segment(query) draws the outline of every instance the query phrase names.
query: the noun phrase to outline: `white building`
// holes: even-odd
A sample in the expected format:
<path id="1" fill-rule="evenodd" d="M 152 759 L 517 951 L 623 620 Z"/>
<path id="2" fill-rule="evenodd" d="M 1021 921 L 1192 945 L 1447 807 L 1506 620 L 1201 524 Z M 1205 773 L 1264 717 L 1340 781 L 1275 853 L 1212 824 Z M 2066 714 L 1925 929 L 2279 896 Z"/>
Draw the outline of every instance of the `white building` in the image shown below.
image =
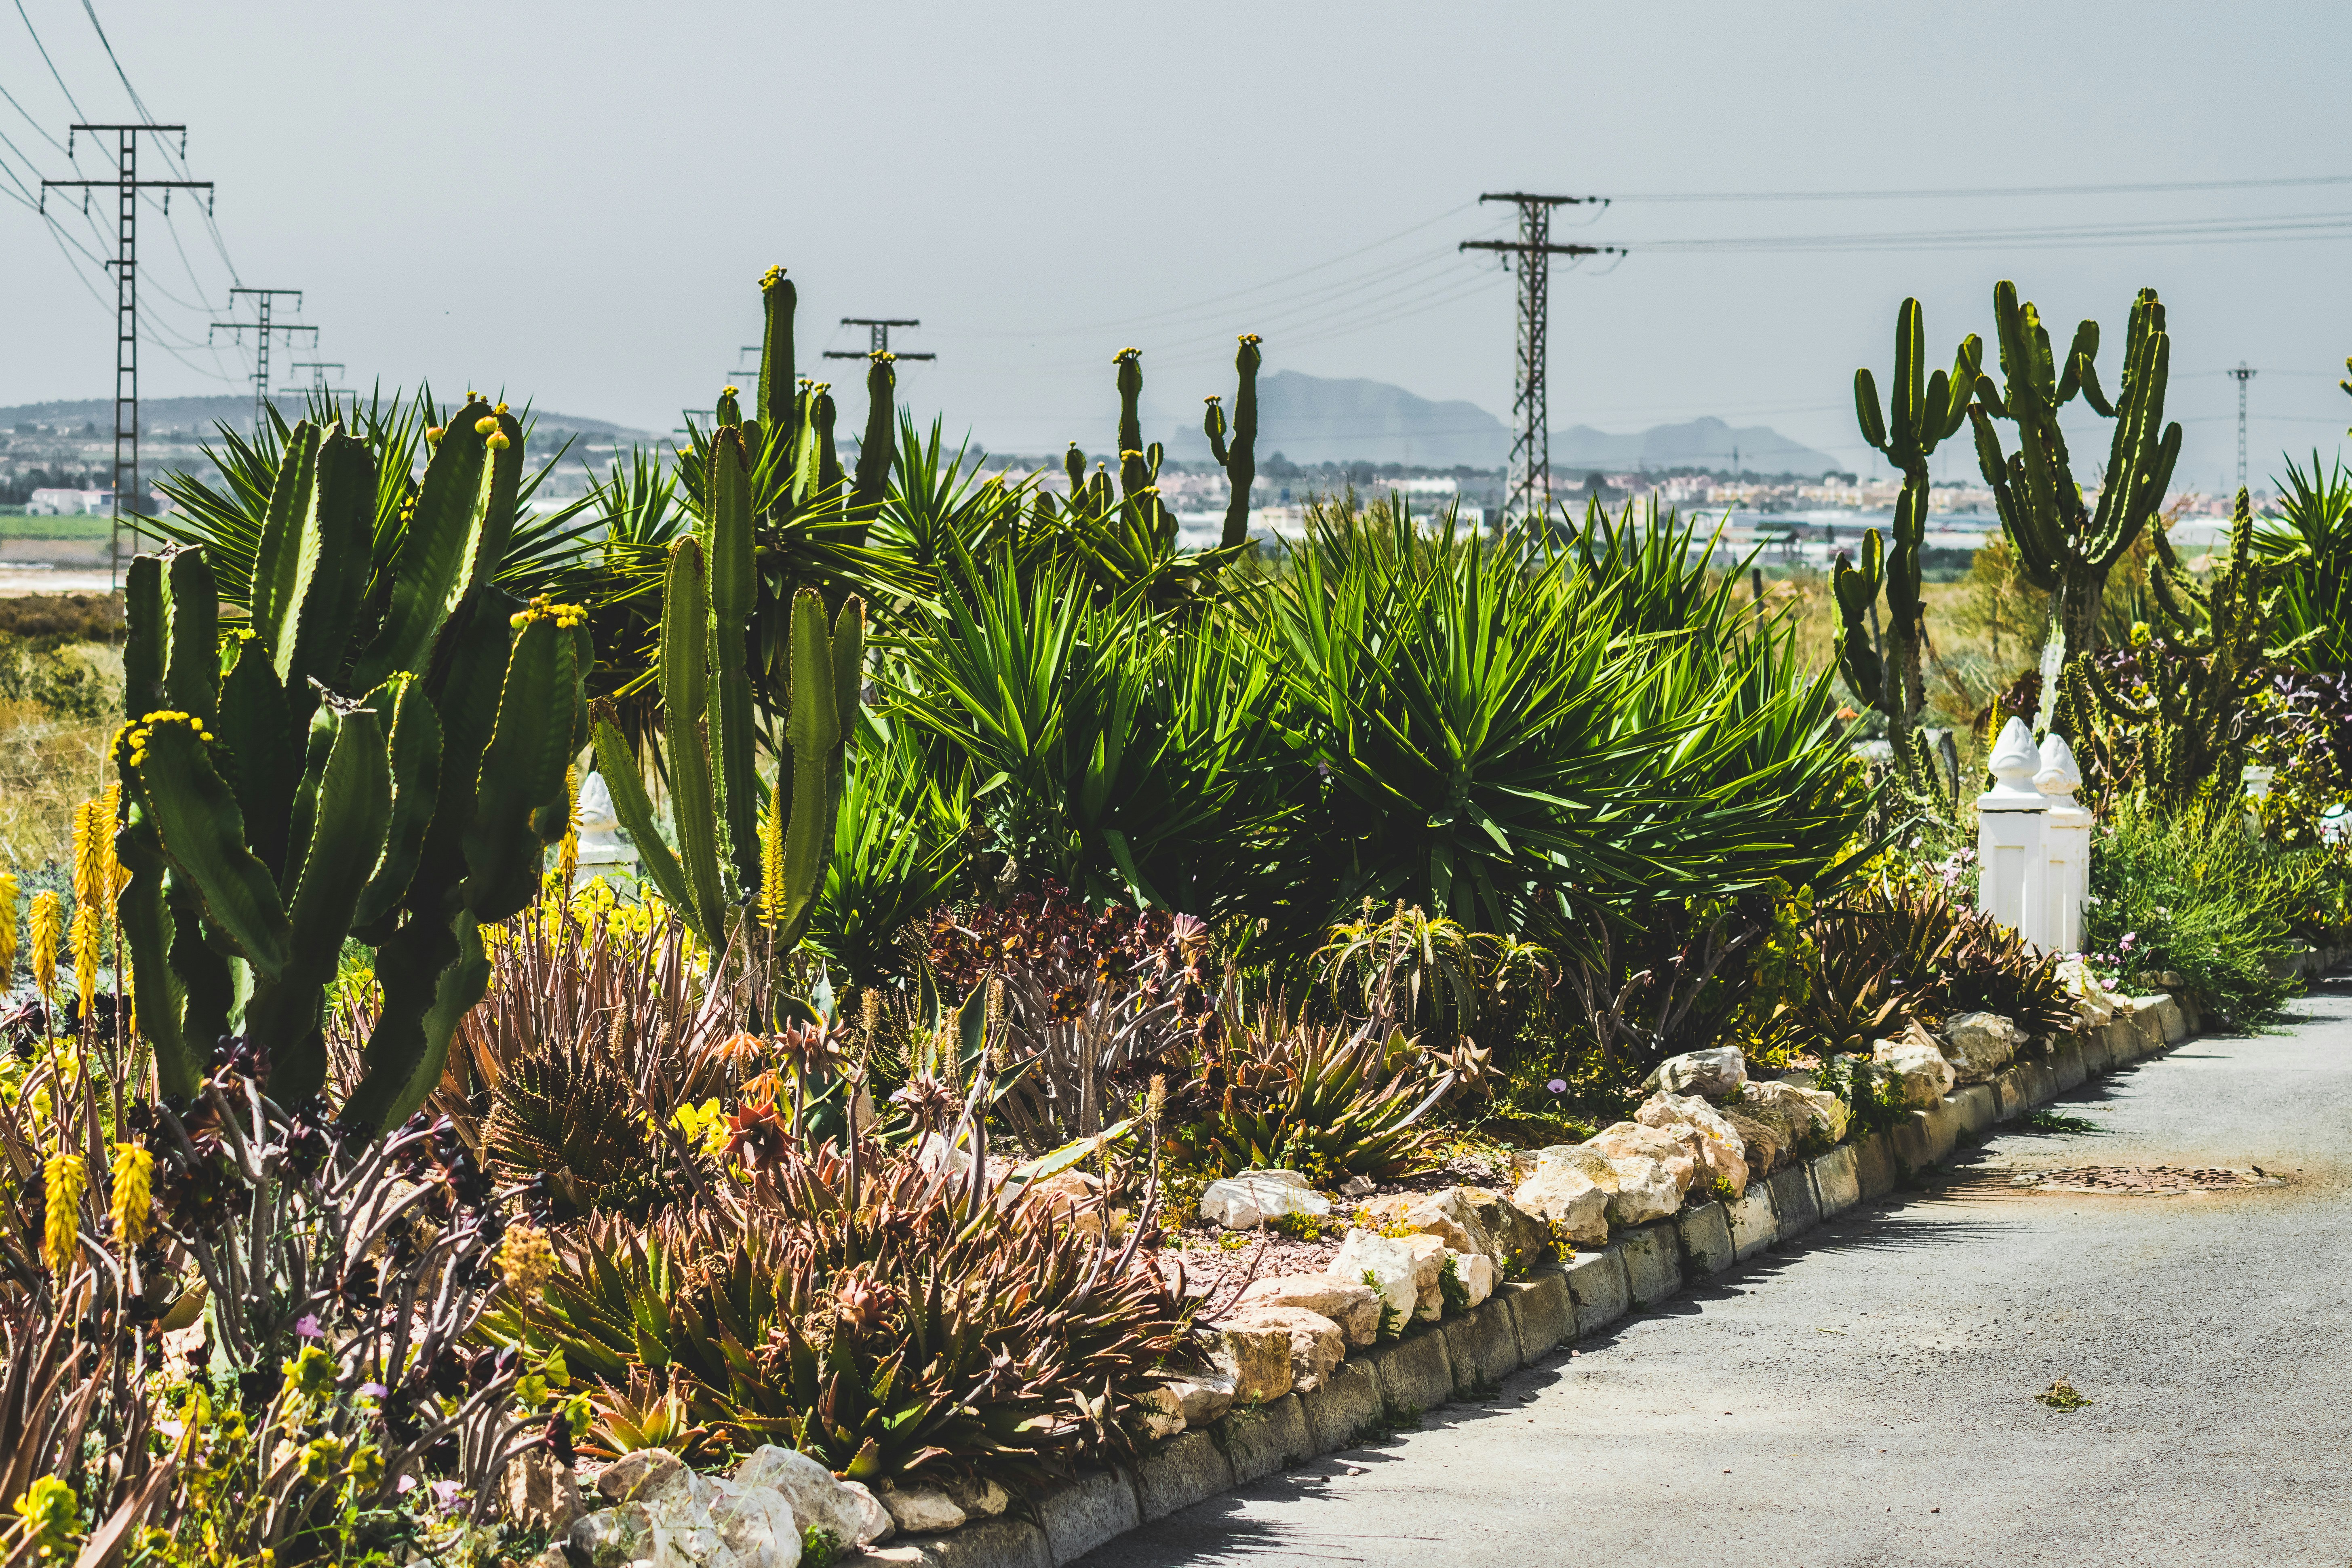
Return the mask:
<path id="1" fill-rule="evenodd" d="M 26 509 L 27 515 L 45 516 L 97 515 L 111 513 L 114 493 L 110 489 L 87 489 L 58 488 L 44 488 L 32 490 Z"/>

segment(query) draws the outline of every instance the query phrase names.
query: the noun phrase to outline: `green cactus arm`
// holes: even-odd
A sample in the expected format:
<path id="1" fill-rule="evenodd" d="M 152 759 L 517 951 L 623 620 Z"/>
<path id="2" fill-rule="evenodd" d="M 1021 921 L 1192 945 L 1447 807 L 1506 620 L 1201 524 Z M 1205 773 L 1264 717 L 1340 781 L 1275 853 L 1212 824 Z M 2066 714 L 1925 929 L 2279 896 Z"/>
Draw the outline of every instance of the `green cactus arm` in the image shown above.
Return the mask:
<path id="1" fill-rule="evenodd" d="M 842 779 L 840 752 L 845 730 L 841 699 L 845 676 L 854 699 L 856 677 L 842 663 L 862 641 L 862 617 L 854 620 L 845 606 L 839 637 L 827 632 L 822 599 L 812 588 L 797 593 L 793 607 L 786 737 L 792 750 L 791 804 L 783 837 L 784 902 L 776 940 L 781 948 L 797 943 L 823 886 Z"/>
<path id="2" fill-rule="evenodd" d="M 494 731 L 515 633 L 512 617 L 526 607 L 511 595 L 493 588 L 477 588 L 461 602 L 436 640 L 431 663 L 419 684 L 433 710 L 439 732 L 438 780 L 432 814 L 404 902 L 415 919 L 444 922 L 460 904 L 460 887 L 467 873 L 463 839 L 472 821 L 481 759 Z"/>
<path id="3" fill-rule="evenodd" d="M 886 353 L 871 355 L 866 381 L 868 413 L 856 470 L 851 506 L 853 521 L 870 526 L 887 499 L 895 454 L 897 414 L 893 358 Z M 862 531 L 850 536 L 849 542 L 862 544 L 866 535 Z"/>
<path id="4" fill-rule="evenodd" d="M 163 675 L 167 651 L 167 620 L 163 599 L 163 558 L 157 554 L 138 553 L 126 570 L 123 587 L 126 630 L 123 653 L 124 717 L 131 720 L 169 705 L 164 694 Z"/>
<path id="5" fill-rule="evenodd" d="M 1937 444 L 1954 435 L 1968 419 L 1970 404 L 1979 381 L 1982 342 L 1976 334 L 1969 334 L 1958 346 L 1953 368 L 1946 379 L 1943 406 L 1936 411 L 1935 439 Z"/>
<path id="6" fill-rule="evenodd" d="M 297 730 L 265 643 L 257 637 L 238 636 L 224 650 L 228 670 L 222 679 L 216 729 L 226 758 L 227 776 L 246 824 L 249 846 L 274 875 L 285 871 L 288 828 L 301 770 Z"/>
<path id="7" fill-rule="evenodd" d="M 1895 357 L 1886 453 L 1897 467 L 1907 468 L 1920 457 L 1920 439 L 1924 411 L 1923 375 L 1925 356 L 1923 311 L 1916 298 L 1907 298 L 1899 308 L 1895 337 Z"/>
<path id="8" fill-rule="evenodd" d="M 516 521 L 520 484 L 526 459 L 524 434 L 518 418 L 500 403 L 493 413 L 498 430 L 486 438 L 489 447 L 478 530 L 463 581 L 452 591 L 449 603 L 476 584 L 488 584 L 496 579 Z"/>
<path id="9" fill-rule="evenodd" d="M 1886 593 L 1890 613 L 1905 636 L 1919 626 L 1925 614 L 1922 597 L 1921 553 L 1924 544 L 1924 529 L 1928 496 L 1924 479 L 1907 483 L 1898 498 L 1892 531 L 1895 542 L 1886 567 Z"/>
<path id="10" fill-rule="evenodd" d="M 749 452 L 739 430 L 724 424 L 713 432 L 708 466 L 709 492 L 707 526 L 709 587 L 712 621 L 709 659 L 715 693 L 709 721 L 716 803 L 725 840 L 719 851 L 740 888 L 756 887 L 759 874 L 758 824 L 760 782 L 757 776 L 749 626 L 760 593 L 754 554 Z"/>
<path id="11" fill-rule="evenodd" d="M 1064 468 L 1069 481 L 1071 497 L 1074 500 L 1081 492 L 1087 481 L 1087 457 L 1075 441 L 1068 445 L 1064 459 Z"/>
<path id="12" fill-rule="evenodd" d="M 216 719 L 221 666 L 217 588 L 206 555 L 201 548 L 176 547 L 167 553 L 163 568 L 163 604 L 168 627 L 163 684 L 167 707 L 196 716 L 208 727 Z"/>
<path id="13" fill-rule="evenodd" d="M 2095 363 L 2100 340 L 2100 329 L 2095 320 L 2086 320 L 2078 324 L 2076 334 L 2068 351 L 2058 385 L 2057 402 L 2062 405 L 2080 393 L 2103 417 L 2114 417 L 2114 414 L 2098 384 Z"/>
<path id="14" fill-rule="evenodd" d="M 794 318 L 798 293 L 782 267 L 772 268 L 761 279 L 763 323 L 756 406 L 772 439 L 783 440 L 788 447 L 797 440 L 799 424 L 806 409 L 797 384 L 794 359 Z"/>
<path id="15" fill-rule="evenodd" d="M 226 937 L 258 974 L 274 979 L 282 974 L 289 955 L 291 937 L 287 913 L 274 877 L 247 846 L 242 817 L 235 797 L 214 767 L 206 742 L 187 720 L 158 714 L 130 727 L 118 744 L 118 764 L 137 793 L 172 864 L 189 877 L 213 928 Z"/>
<path id="16" fill-rule="evenodd" d="M 1262 362 L 1261 341 L 1254 332 L 1240 336 L 1235 363 L 1237 375 L 1230 458 L 1225 460 L 1231 490 L 1220 547 L 1234 549 L 1247 541 L 1250 493 L 1255 479 L 1255 443 L 1258 429 L 1257 375 Z"/>
<path id="17" fill-rule="evenodd" d="M 479 934 L 468 911 L 461 910 L 413 916 L 377 950 L 376 975 L 383 998 L 362 1056 L 362 1077 L 345 1105 L 345 1119 L 359 1126 L 379 1128 L 398 1124 L 419 1106 L 441 1074 L 454 1022 L 448 1010 L 477 980 L 486 985 L 488 967 L 480 958 Z"/>
<path id="18" fill-rule="evenodd" d="M 259 626 L 297 719 L 306 716 L 314 680 L 328 685 L 339 676 L 368 584 L 378 486 L 377 459 L 365 441 L 348 435 L 338 422 L 318 444 L 309 504 L 292 540 L 294 561 L 290 588 L 278 605 L 277 621 Z"/>
<path id="19" fill-rule="evenodd" d="M 1887 434 L 1873 374 L 1867 367 L 1860 367 L 1854 373 L 1854 397 L 1858 425 L 1865 442 L 1874 449 L 1884 452 L 1887 449 Z"/>
<path id="20" fill-rule="evenodd" d="M 826 385 L 819 384 L 812 399 L 811 422 L 814 432 L 814 497 L 826 503 L 838 504 L 844 483 L 844 472 L 839 459 L 835 431 L 836 414 L 835 404 Z"/>
<path id="21" fill-rule="evenodd" d="M 289 812 L 287 832 L 287 852 L 278 878 L 281 896 L 289 900 L 314 829 L 319 792 L 322 785 L 337 727 L 337 715 L 331 705 L 318 708 L 304 725 L 303 751 L 300 772 Z"/>
<path id="22" fill-rule="evenodd" d="M 593 731 L 597 767 L 612 794 L 616 819 L 629 834 L 646 876 L 667 904 L 693 925 L 708 945 L 710 938 L 700 931 L 694 899 L 677 857 L 659 835 L 652 806 L 632 751 L 614 725 L 601 717 L 593 721 Z"/>
<path id="23" fill-rule="evenodd" d="M 1139 351 L 1130 347 L 1122 350 L 1114 357 L 1117 390 L 1120 404 L 1118 433 L 1122 499 L 1133 497 L 1147 481 L 1141 477 L 1140 454 L 1143 446 L 1139 419 L 1139 396 L 1143 382 Z"/>
<path id="24" fill-rule="evenodd" d="M 316 466 L 322 433 L 319 426 L 304 418 L 289 433 L 263 512 L 256 546 L 248 609 L 256 628 L 270 640 L 273 650 L 291 642 L 290 628 L 299 595 L 298 586 L 305 521 L 313 510 Z"/>
<path id="25" fill-rule="evenodd" d="M 420 672 L 437 631 L 468 587 L 486 519 L 489 488 L 489 436 L 481 425 L 498 426 L 489 405 L 476 397 L 453 416 L 433 451 L 402 542 L 383 626 L 358 662 L 353 683 L 360 689 L 372 689 L 397 671 Z"/>
<path id="26" fill-rule="evenodd" d="M 2160 455 L 2170 436 L 2160 435 L 2168 371 L 2169 334 L 2155 331 L 2141 335 L 2129 373 L 2131 381 L 2111 442 L 2107 483 L 2102 492 L 2092 529 L 2099 554 L 2119 560 L 2162 498 L 2157 469 L 2161 466 L 2163 480 L 2168 483 L 2171 466 Z"/>
<path id="27" fill-rule="evenodd" d="M 708 709 L 709 638 L 706 579 L 700 542 L 690 536 L 675 543 L 666 582 L 656 669 L 664 705 L 665 750 L 669 773 L 672 817 L 687 881 L 693 893 L 692 916 L 704 941 L 716 950 L 728 940 L 727 902 L 719 858 L 717 813 L 704 734 Z"/>
<path id="28" fill-rule="evenodd" d="M 1213 395 L 1204 398 L 1203 431 L 1210 444 L 1213 460 L 1222 468 L 1230 461 L 1225 440 L 1226 425 L 1219 395 Z"/>
<path id="29" fill-rule="evenodd" d="M 190 878 L 170 866 L 167 856 L 163 901 L 171 922 L 169 965 L 184 997 L 180 1030 L 192 1059 L 207 1061 L 212 1043 L 238 1027 L 236 1016 L 250 977 L 247 966 L 223 952 L 227 944 L 208 935 L 205 926 L 202 902 Z"/>
<path id="30" fill-rule="evenodd" d="M 152 1048 L 159 1092 L 185 1100 L 194 1098 L 205 1064 L 191 1051 L 181 1027 L 186 1001 L 184 988 L 170 962 L 172 922 L 164 894 L 167 863 L 145 807 L 133 791 L 129 801 L 129 821 L 115 833 L 116 855 L 129 876 L 115 898 L 116 921 L 131 957 L 130 974 L 140 1034 Z"/>
<path id="31" fill-rule="evenodd" d="M 545 844 L 533 826 L 533 815 L 551 799 L 565 793 L 565 773 L 577 749 L 572 727 L 577 689 L 583 675 L 576 667 L 572 622 L 583 613 L 574 607 L 535 605 L 520 614 L 500 693 L 495 726 L 482 756 L 464 844 L 467 873 L 462 898 L 476 921 L 496 924 L 530 904 L 538 892 Z"/>
<path id="32" fill-rule="evenodd" d="M 392 715 L 386 749 L 392 796 L 383 851 L 356 904 L 351 923 L 364 941 L 380 921 L 396 913 L 416 871 L 439 792 L 442 736 L 437 715 L 419 679 L 403 675 L 370 695 L 371 705 Z"/>

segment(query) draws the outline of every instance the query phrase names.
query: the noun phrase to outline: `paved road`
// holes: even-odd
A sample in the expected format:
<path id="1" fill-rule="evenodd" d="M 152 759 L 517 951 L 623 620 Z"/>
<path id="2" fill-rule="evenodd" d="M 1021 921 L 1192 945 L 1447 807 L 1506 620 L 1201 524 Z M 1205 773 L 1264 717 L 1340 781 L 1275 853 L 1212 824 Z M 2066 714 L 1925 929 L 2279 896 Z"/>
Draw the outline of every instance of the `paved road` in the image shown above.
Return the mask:
<path id="1" fill-rule="evenodd" d="M 2252 1038 L 2204 1038 L 2093 1084 L 2053 1107 L 2099 1123 L 2101 1134 L 2003 1133 L 1937 1185 L 1832 1224 L 1510 1380 L 1494 1401 L 1433 1412 L 1422 1429 L 1213 1500 L 1101 1549 L 1088 1568 L 1304 1561 L 1429 1568 L 1472 1563 L 1840 1568 L 1859 1564 L 2352 1564 L 2352 986 L 2340 984 L 2302 1003 L 2293 1029 Z M 2015 1172 L 2089 1163 L 2254 1164 L 2291 1178 L 2280 1188 L 2216 1195 L 2118 1199 L 2019 1191 Z M 2062 1377 L 2095 1403 L 2063 1413 L 2032 1398 Z"/>

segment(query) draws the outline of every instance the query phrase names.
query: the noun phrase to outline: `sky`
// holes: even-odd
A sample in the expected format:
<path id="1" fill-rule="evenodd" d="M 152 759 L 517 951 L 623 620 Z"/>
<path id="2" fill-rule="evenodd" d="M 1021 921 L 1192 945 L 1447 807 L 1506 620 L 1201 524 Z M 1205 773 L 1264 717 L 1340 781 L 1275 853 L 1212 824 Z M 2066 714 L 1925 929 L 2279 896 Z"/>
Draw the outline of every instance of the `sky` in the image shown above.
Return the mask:
<path id="1" fill-rule="evenodd" d="M 141 172 L 216 181 L 213 231 L 185 191 L 141 221 L 148 396 L 237 391 L 252 351 L 205 324 L 228 316 L 228 286 L 297 288 L 318 338 L 276 358 L 341 362 L 347 383 L 494 388 L 547 408 L 663 431 L 709 402 L 758 336 L 758 275 L 782 263 L 800 288 L 803 353 L 866 346 L 841 315 L 919 317 L 894 343 L 940 357 L 901 365 L 900 400 L 1002 451 L 1114 445 L 1113 353 L 1139 346 L 1155 418 L 1195 424 L 1202 395 L 1232 393 L 1234 334 L 1261 333 L 1267 369 L 1379 380 L 1508 415 L 1513 354 L 1511 279 L 1457 242 L 1507 231 L 1492 190 L 1612 197 L 1562 212 L 1554 238 L 1626 247 L 1627 256 L 1558 265 L 1551 285 L 1550 422 L 1625 431 L 1706 415 L 1775 428 L 1868 473 L 1882 463 L 1857 437 L 1849 389 L 1857 364 L 1888 381 L 1896 307 L 1916 294 L 1937 363 L 1965 331 L 1990 335 L 1993 283 L 2011 278 L 2063 334 L 2095 315 L 2111 390 L 2133 291 L 2158 289 L 2174 338 L 2169 412 L 2185 425 L 2179 484 L 2221 489 L 2234 474 L 2238 363 L 2249 363 L 2252 473 L 2276 472 L 2282 452 L 2337 451 L 2352 406 L 2337 387 L 2352 337 L 2352 152 L 2340 118 L 2352 9 L 2340 5 L 1700 5 L 1221 3 L 1093 5 L 509 4 L 475 7 L 14 0 L 0 15 L 0 161 L 24 184 L 75 175 L 60 148 L 68 122 L 137 117 L 91 16 L 153 121 L 187 123 L 185 171 L 151 147 Z M 0 297 L 9 308 L 0 405 L 108 393 L 113 291 L 89 258 L 111 253 L 111 194 L 51 193 L 54 230 L 25 205 L 0 199 Z M 839 361 L 846 425 L 862 416 L 859 364 Z M 109 175 L 111 152 L 75 137 L 81 178 Z M 1973 472 L 1964 436 L 1937 457 L 1938 476 Z M 1868 192 L 1895 197 L 1790 200 L 1786 194 Z M 2081 186 L 2226 185 L 2084 194 Z"/>

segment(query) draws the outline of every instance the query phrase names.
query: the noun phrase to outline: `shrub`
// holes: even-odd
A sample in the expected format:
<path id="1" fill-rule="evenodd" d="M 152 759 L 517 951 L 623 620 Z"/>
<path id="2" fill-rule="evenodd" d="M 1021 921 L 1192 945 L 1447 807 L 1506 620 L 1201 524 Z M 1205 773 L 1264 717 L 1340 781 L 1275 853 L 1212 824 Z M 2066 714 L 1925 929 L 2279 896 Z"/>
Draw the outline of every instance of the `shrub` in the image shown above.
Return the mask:
<path id="1" fill-rule="evenodd" d="M 2295 985 L 2272 970 L 2295 950 L 2290 924 L 2307 909 L 2327 866 L 2328 851 L 2280 849 L 2248 830 L 2237 803 L 2200 805 L 2165 816 L 2135 800 L 2126 800 L 2095 837 L 2084 939 L 2086 951 L 2113 956 L 2125 989 L 2145 989 L 2147 973 L 2177 971 L 2198 1006 L 2242 1024 L 2274 1018 Z"/>

